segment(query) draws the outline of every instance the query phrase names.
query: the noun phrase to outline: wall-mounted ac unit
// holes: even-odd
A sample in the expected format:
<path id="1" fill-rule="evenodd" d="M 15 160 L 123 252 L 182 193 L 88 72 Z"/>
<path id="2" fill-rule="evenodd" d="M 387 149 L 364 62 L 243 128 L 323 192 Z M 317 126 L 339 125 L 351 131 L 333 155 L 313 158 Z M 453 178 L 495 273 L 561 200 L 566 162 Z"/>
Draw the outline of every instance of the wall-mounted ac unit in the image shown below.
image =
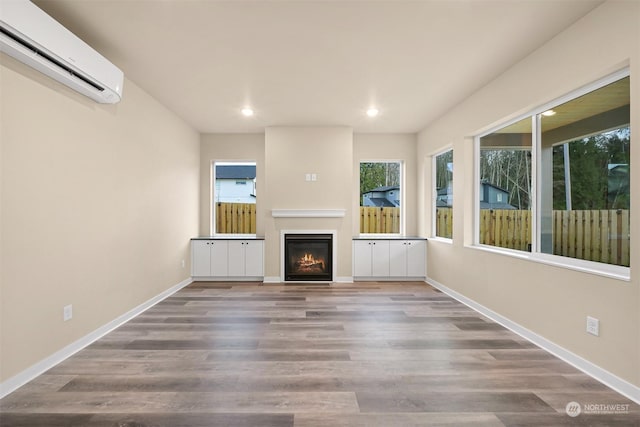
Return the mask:
<path id="1" fill-rule="evenodd" d="M 99 103 L 116 103 L 121 101 L 124 77 L 121 70 L 28 0 L 0 0 L 0 50 Z"/>

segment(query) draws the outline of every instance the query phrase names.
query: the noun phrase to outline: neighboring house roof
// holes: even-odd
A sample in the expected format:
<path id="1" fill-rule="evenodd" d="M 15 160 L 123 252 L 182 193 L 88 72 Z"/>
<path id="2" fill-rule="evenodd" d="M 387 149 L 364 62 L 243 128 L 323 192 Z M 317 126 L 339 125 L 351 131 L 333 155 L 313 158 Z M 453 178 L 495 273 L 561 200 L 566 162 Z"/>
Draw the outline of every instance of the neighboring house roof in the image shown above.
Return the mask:
<path id="1" fill-rule="evenodd" d="M 381 186 L 368 191 L 363 194 L 365 194 L 375 192 L 384 192 L 392 190 L 399 190 L 399 186 Z"/>
<path id="2" fill-rule="evenodd" d="M 506 190 L 498 186 L 488 182 L 484 181 L 480 183 L 482 184 L 480 185 L 492 187 L 500 191 L 508 194 L 509 192 Z"/>
<path id="3" fill-rule="evenodd" d="M 392 202 L 385 198 L 368 198 L 367 200 L 373 205 L 376 207 L 397 207 Z"/>
<path id="4" fill-rule="evenodd" d="M 256 166 L 246 165 L 225 165 L 223 166 L 216 166 L 216 179 L 256 179 Z"/>

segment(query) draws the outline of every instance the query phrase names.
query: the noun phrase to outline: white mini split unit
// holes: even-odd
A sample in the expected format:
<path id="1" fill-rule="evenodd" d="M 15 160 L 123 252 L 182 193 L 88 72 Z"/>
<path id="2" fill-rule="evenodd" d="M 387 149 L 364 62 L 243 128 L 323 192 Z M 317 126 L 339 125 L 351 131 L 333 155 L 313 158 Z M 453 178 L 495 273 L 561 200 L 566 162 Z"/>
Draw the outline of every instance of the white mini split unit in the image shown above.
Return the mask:
<path id="1" fill-rule="evenodd" d="M 60 24 L 28 0 L 0 0 L 0 50 L 20 61 L 99 103 L 113 104 L 121 101 L 124 75 L 122 71 Z"/>

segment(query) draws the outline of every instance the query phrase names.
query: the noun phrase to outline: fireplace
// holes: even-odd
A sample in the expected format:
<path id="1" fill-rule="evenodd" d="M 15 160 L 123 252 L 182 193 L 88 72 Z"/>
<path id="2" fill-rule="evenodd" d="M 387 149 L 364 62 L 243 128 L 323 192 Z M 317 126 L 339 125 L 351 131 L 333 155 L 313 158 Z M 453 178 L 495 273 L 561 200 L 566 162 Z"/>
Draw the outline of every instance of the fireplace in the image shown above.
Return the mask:
<path id="1" fill-rule="evenodd" d="M 284 277 L 285 281 L 333 281 L 332 253 L 333 249 L 332 234 L 284 234 Z"/>

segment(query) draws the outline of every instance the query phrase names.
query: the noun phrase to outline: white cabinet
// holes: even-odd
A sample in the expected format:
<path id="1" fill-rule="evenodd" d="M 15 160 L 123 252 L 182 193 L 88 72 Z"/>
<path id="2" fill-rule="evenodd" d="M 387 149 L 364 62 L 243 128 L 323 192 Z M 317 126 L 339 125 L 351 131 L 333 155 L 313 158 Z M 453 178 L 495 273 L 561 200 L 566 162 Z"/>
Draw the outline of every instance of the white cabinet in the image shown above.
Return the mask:
<path id="1" fill-rule="evenodd" d="M 424 279 L 426 275 L 426 241 L 422 239 L 379 239 L 361 240 L 353 240 L 353 276 L 357 279 L 373 278 L 378 279 Z"/>
<path id="2" fill-rule="evenodd" d="M 263 276 L 263 242 L 255 240 L 228 240 L 229 252 L 228 275 L 231 277 L 258 277 Z"/>
<path id="3" fill-rule="evenodd" d="M 264 241 L 248 241 L 245 246 L 245 276 L 250 277 L 264 277 Z"/>
<path id="4" fill-rule="evenodd" d="M 385 240 L 354 240 L 353 261 L 354 277 L 384 277 L 389 276 L 389 241 Z"/>
<path id="5" fill-rule="evenodd" d="M 213 277 L 220 277 L 227 276 L 228 272 L 228 246 L 226 241 L 210 240 L 192 240 L 192 276 Z"/>
<path id="6" fill-rule="evenodd" d="M 426 242 L 423 240 L 395 240 L 389 242 L 390 264 L 390 277 L 403 277 L 422 278 L 426 276 L 426 272 L 425 268 L 426 262 Z"/>
<path id="7" fill-rule="evenodd" d="M 263 275 L 263 240 L 210 239 L 195 239 L 191 241 L 192 251 L 192 277 L 197 278 L 246 278 L 261 279 Z"/>
<path id="8" fill-rule="evenodd" d="M 370 241 L 360 240 L 353 241 L 353 276 L 355 277 L 372 276 L 372 250 Z"/>

